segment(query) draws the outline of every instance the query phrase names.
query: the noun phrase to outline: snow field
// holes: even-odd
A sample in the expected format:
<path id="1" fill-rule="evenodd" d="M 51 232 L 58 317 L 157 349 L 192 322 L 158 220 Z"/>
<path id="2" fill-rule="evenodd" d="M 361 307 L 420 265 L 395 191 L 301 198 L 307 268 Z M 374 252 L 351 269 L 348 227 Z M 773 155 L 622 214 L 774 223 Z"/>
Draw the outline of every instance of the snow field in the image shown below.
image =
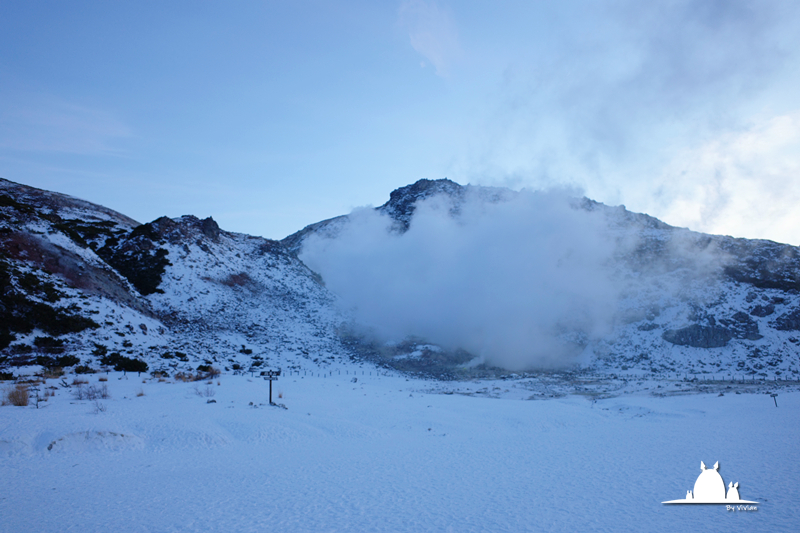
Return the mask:
<path id="1" fill-rule="evenodd" d="M 116 531 L 120 532 L 185 531 L 600 531 L 794 531 L 800 522 L 797 507 L 800 462 L 798 416 L 800 392 L 782 392 L 776 409 L 771 396 L 760 394 L 693 395 L 659 398 L 636 394 L 591 402 L 579 395 L 543 401 L 427 393 L 432 383 L 395 376 L 354 376 L 334 373 L 333 377 L 283 376 L 273 384 L 273 399 L 289 408 L 267 407 L 268 383 L 258 378 L 224 375 L 210 384 L 162 382 L 112 373 L 107 383 L 112 398 L 99 401 L 102 411 L 91 401 L 76 401 L 68 389 L 60 387 L 44 407 L 0 407 L 0 531 Z M 701 459 L 710 465 L 719 460 L 724 481 L 739 482 L 741 498 L 760 501 L 757 512 L 728 512 L 724 506 L 664 506 L 660 502 L 683 497 L 697 479 Z"/>

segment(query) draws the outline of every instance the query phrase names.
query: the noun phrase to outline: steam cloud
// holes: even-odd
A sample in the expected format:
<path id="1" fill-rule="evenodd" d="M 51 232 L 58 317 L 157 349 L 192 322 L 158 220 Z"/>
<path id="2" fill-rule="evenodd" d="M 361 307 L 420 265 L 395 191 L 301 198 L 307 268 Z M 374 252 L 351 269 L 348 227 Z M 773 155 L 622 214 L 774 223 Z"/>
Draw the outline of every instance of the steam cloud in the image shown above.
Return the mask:
<path id="1" fill-rule="evenodd" d="M 491 364 L 512 370 L 558 366 L 574 362 L 579 348 L 565 340 L 578 331 L 586 339 L 603 331 L 610 322 L 618 292 L 608 271 L 614 247 L 601 214 L 572 207 L 575 191 L 519 192 L 501 201 L 486 201 L 470 186 L 463 202 L 455 206 L 448 196 L 438 196 L 419 202 L 408 231 L 402 234 L 393 229 L 393 219 L 372 209 L 356 209 L 335 238 L 315 235 L 307 239 L 300 256 L 353 311 L 358 321 L 371 327 L 382 341 L 417 336 L 451 349 L 462 348 Z"/>

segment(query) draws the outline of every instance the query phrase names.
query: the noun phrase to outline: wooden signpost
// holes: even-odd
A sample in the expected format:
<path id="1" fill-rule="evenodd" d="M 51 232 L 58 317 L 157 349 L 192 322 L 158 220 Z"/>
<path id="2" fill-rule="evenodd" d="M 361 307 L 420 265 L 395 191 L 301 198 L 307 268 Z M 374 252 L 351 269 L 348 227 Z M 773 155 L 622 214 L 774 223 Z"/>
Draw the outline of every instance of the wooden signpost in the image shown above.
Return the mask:
<path id="1" fill-rule="evenodd" d="M 265 380 L 269 380 L 269 405 L 275 405 L 272 400 L 272 382 L 277 380 L 281 373 L 281 369 L 276 370 L 261 371 L 261 374 Z"/>

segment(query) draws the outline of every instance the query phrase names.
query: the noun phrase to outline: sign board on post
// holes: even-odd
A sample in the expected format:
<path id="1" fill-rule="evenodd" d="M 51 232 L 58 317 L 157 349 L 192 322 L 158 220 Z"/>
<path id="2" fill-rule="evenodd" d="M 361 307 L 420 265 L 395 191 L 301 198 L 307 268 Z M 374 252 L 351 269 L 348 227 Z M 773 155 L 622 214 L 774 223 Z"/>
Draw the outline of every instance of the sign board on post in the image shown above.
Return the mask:
<path id="1" fill-rule="evenodd" d="M 277 380 L 281 373 L 281 369 L 277 369 L 279 370 L 274 370 L 262 371 L 260 375 L 264 377 L 264 379 L 269 381 L 269 405 L 275 405 L 272 400 L 272 382 Z"/>

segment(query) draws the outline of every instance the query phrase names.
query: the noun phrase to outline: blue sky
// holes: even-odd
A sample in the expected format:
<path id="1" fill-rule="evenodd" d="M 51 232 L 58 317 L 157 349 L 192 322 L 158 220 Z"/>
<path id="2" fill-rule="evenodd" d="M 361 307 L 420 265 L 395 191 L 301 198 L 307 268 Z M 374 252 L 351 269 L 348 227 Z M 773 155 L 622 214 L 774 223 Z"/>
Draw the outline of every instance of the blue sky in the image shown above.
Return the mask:
<path id="1" fill-rule="evenodd" d="M 214 216 L 223 228 L 277 239 L 319 220 L 348 212 L 355 206 L 385 203 L 391 190 L 422 178 L 450 178 L 458 182 L 524 188 L 571 187 L 596 200 L 651 214 L 670 223 L 702 231 L 800 244 L 800 47 L 800 4 L 792 1 L 464 1 L 128 2 L 0 1 L 0 177 L 70 194 L 112 207 L 144 223 L 162 215 Z"/>

